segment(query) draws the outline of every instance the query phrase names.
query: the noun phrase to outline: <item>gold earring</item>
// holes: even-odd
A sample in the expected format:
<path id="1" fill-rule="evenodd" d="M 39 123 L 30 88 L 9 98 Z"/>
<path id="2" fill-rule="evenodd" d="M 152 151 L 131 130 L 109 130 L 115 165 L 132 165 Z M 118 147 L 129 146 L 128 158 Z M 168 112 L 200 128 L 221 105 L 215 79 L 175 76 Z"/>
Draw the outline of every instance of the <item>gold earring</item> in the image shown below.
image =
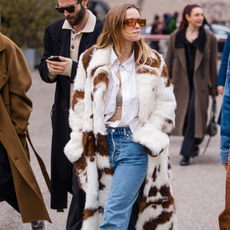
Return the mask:
<path id="1" fill-rule="evenodd" d="M 187 21 L 190 22 L 189 18 Z"/>

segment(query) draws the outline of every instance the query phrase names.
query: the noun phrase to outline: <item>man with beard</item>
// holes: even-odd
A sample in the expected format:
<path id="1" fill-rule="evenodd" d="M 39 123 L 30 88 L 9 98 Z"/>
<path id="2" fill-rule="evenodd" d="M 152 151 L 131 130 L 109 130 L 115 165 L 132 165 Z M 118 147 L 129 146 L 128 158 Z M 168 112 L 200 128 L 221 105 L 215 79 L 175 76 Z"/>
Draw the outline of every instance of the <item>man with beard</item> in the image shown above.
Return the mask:
<path id="1" fill-rule="evenodd" d="M 67 221 L 66 229 L 71 230 L 76 230 L 81 229 L 83 210 L 85 202 L 85 195 L 79 187 L 73 166 L 66 157 L 63 151 L 64 147 L 69 140 L 70 130 L 68 122 L 69 113 L 69 109 L 71 105 L 72 89 L 74 79 L 78 65 L 78 60 L 81 53 L 96 43 L 96 39 L 101 33 L 103 26 L 103 22 L 98 20 L 87 8 L 88 0 L 59 0 L 57 6 L 55 7 L 58 12 L 63 13 L 65 18 L 60 19 L 53 22 L 46 27 L 44 37 L 44 51 L 39 68 L 40 75 L 43 81 L 50 83 L 56 83 L 55 101 L 51 111 L 52 125 L 53 132 L 52 137 L 51 162 L 51 208 L 60 211 L 67 207 L 67 197 L 68 191 L 73 194 Z M 58 61 L 52 61 L 47 59 L 52 56 L 58 56 Z"/>

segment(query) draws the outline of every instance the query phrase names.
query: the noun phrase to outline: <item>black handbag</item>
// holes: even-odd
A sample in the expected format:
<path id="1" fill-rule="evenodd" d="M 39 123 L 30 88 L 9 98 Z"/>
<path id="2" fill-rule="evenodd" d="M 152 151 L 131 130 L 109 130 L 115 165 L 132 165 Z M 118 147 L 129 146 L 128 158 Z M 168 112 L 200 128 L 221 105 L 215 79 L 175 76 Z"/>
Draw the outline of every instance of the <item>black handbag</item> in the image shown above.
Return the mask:
<path id="1" fill-rule="evenodd" d="M 216 99 L 213 99 L 212 102 L 210 117 L 209 123 L 208 124 L 206 128 L 206 135 L 209 135 L 209 138 L 204 150 L 203 153 L 204 154 L 208 146 L 211 139 L 211 137 L 215 136 L 217 133 L 217 124 L 215 120 L 216 110 Z"/>
<path id="2" fill-rule="evenodd" d="M 209 124 L 207 126 L 206 131 L 206 135 L 209 135 L 211 137 L 215 136 L 217 133 L 217 124 L 215 120 L 216 110 L 216 101 L 214 98 L 212 101 L 212 106 L 210 116 Z"/>

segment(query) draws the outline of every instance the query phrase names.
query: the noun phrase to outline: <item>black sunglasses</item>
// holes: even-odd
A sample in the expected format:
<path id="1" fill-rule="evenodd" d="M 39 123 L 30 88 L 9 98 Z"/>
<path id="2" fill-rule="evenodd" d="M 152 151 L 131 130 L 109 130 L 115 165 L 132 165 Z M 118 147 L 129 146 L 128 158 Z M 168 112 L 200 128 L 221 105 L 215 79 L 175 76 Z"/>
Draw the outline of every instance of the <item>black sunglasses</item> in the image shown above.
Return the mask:
<path id="1" fill-rule="evenodd" d="M 63 7 L 55 6 L 55 9 L 60 13 L 64 13 L 65 10 L 70 13 L 73 13 L 75 11 L 75 7 L 81 2 L 81 0 L 79 1 L 75 4 L 67 7 Z"/>

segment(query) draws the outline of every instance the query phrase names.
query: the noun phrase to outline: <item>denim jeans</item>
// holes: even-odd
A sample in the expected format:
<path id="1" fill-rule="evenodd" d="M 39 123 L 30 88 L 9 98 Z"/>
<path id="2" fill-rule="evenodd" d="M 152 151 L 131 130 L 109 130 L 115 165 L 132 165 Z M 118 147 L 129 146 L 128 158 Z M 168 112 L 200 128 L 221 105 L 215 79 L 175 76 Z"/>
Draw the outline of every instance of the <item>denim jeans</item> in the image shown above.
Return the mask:
<path id="1" fill-rule="evenodd" d="M 139 194 L 140 188 L 145 178 L 147 170 L 147 156 L 146 152 L 144 148 L 141 144 L 136 143 L 132 141 L 132 134 L 131 130 L 127 127 L 121 128 L 122 127 L 116 128 L 108 127 L 107 129 L 108 133 L 107 138 L 110 161 L 114 171 L 114 174 L 112 183 L 107 202 L 104 211 L 103 222 L 99 229 L 100 230 L 119 230 L 117 229 L 127 230 L 133 205 L 137 198 Z"/>

